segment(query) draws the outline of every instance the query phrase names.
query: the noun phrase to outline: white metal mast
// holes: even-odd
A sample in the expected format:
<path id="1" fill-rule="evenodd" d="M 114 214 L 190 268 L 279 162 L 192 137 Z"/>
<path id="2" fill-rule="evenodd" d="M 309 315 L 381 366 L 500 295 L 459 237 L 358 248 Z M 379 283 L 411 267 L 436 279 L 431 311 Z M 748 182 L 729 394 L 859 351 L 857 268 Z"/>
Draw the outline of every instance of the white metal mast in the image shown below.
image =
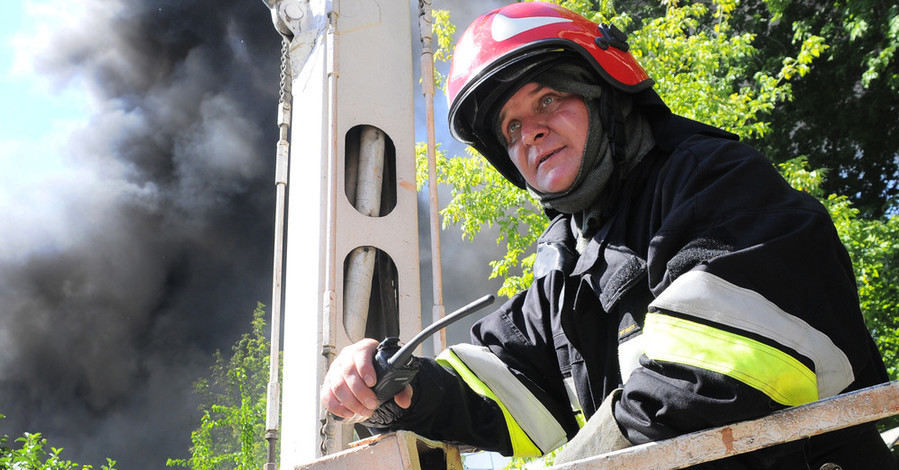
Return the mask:
<path id="1" fill-rule="evenodd" d="M 346 447 L 353 434 L 352 426 L 333 421 L 320 407 L 319 386 L 335 353 L 365 335 L 377 337 L 387 333 L 410 339 L 421 327 L 417 208 L 415 176 L 411 13 L 409 1 L 343 0 L 264 0 L 271 10 L 276 29 L 291 40 L 289 48 L 292 75 L 291 136 L 284 288 L 281 468 L 289 468 Z"/>

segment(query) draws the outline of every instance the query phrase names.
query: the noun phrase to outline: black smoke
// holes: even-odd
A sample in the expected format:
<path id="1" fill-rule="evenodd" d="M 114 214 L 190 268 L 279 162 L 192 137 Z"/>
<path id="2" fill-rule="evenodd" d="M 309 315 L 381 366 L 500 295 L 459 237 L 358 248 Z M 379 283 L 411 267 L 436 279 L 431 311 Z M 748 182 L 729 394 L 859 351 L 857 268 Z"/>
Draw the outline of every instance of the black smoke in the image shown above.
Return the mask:
<path id="1" fill-rule="evenodd" d="M 3 256 L 0 271 L 0 408 L 0 433 L 15 437 L 24 432 L 43 432 L 52 446 L 65 448 L 62 457 L 98 467 L 107 456 L 119 461 L 119 468 L 134 470 L 163 468 L 167 457 L 186 457 L 191 431 L 198 419 L 190 383 L 207 374 L 214 349 L 226 350 L 247 327 L 257 300 L 270 303 L 274 156 L 280 43 L 265 5 L 257 0 L 87 0 L 83 15 L 57 26 L 33 66 L 60 88 L 76 82 L 86 89 L 95 108 L 88 124 L 71 135 L 61 158 L 77 170 L 79 179 L 37 189 L 60 216 L 54 223 L 55 238 L 33 237 L 44 242 L 16 256 Z M 23 226 L 4 226 L 0 238 L 28 238 Z"/>

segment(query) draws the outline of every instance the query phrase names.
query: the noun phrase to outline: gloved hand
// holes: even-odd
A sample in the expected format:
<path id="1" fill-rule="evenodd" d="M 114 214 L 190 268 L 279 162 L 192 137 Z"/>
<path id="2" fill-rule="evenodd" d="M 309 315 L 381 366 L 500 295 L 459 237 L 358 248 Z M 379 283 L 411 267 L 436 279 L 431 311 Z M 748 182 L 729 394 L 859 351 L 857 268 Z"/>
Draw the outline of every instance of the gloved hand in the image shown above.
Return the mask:
<path id="1" fill-rule="evenodd" d="M 614 417 L 613 410 L 614 403 L 620 398 L 623 389 L 616 389 L 605 399 L 595 414 L 590 418 L 586 424 L 576 435 L 559 453 L 554 460 L 554 465 L 572 462 L 632 446 L 622 433 Z"/>
<path id="2" fill-rule="evenodd" d="M 371 428 L 378 428 L 380 429 L 389 428 L 392 424 L 405 415 L 408 410 L 399 406 L 395 400 L 390 400 L 383 403 L 377 408 L 373 412 L 368 418 L 361 422 L 364 426 Z"/>

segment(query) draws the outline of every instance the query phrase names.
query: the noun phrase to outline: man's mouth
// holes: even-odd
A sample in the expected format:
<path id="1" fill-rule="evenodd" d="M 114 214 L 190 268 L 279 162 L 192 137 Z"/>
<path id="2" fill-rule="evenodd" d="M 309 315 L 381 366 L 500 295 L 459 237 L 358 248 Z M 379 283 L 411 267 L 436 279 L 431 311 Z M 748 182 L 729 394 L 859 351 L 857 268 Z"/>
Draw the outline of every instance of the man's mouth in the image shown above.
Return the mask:
<path id="1" fill-rule="evenodd" d="M 536 164 L 537 168 L 538 167 L 544 163 L 544 162 L 552 157 L 561 151 L 564 147 L 563 148 L 559 148 L 540 156 L 538 156 Z"/>

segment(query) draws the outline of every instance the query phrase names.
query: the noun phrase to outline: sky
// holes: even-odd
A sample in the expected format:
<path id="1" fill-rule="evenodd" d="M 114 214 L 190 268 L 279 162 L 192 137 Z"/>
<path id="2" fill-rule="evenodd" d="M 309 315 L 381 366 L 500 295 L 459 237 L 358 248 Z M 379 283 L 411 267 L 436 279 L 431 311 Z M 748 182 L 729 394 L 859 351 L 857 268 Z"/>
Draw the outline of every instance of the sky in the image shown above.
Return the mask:
<path id="1" fill-rule="evenodd" d="M 6 144 L 13 144 L 13 148 L 18 148 L 21 143 L 53 128 L 65 127 L 73 121 L 83 117 L 87 111 L 87 104 L 82 94 L 75 89 L 63 89 L 54 91 L 46 78 L 39 75 L 32 68 L 30 58 L 40 46 L 39 31 L 47 27 L 41 24 L 41 15 L 45 15 L 48 8 L 31 2 L 5 2 L 0 17 L 0 39 L 3 47 L 0 51 L 0 65 L 3 71 L 0 83 L 0 97 L 4 101 L 3 125 L 0 129 L 0 139 Z M 11 148 L 4 144 L 4 170 L 10 170 Z M 36 127 L 42 115 L 51 121 Z"/>
<path id="2" fill-rule="evenodd" d="M 274 200 L 273 184 L 279 42 L 267 10 L 259 0 L 26 0 L 0 3 L 0 220 L 0 415 L 0 435 L 19 436 L 23 432 L 42 432 L 66 459 L 99 467 L 109 456 L 127 470 L 160 469 L 169 457 L 186 457 L 190 432 L 200 420 L 191 384 L 208 373 L 215 350 L 227 351 L 248 327 L 257 300 L 268 304 L 270 294 Z M 481 282 L 488 272 L 481 245 L 462 245 L 457 231 L 442 235 L 445 260 L 452 251 L 453 264 L 444 262 L 445 301 L 448 311 L 484 294 Z M 449 8 L 463 24 L 495 2 L 433 1 L 435 8 Z M 420 235 L 427 237 L 427 214 L 420 213 Z M 422 280 L 423 300 L 430 302 L 430 280 Z M 438 117 L 447 111 L 440 96 L 436 103 Z M 455 334 L 465 336 L 464 325 L 455 325 Z"/>
<path id="3" fill-rule="evenodd" d="M 22 215 L 14 208 L 34 205 L 43 206 L 39 191 L 29 191 L 27 187 L 60 177 L 66 170 L 64 160 L 55 148 L 62 141 L 58 136 L 68 134 L 79 122 L 83 123 L 89 108 L 86 98 L 75 82 L 57 89 L 51 80 L 35 72 L 30 59 L 43 41 L 40 32 L 48 27 L 41 20 L 42 15 L 47 15 L 48 8 L 29 2 L 5 2 L 0 8 L 0 78 L 0 99 L 3 104 L 0 132 L 0 203 L 7 221 L 22 222 Z M 7 257 L 11 250 L 29 249 L 16 242 L 15 247 L 7 246 L 0 249 L 0 253 Z"/>

